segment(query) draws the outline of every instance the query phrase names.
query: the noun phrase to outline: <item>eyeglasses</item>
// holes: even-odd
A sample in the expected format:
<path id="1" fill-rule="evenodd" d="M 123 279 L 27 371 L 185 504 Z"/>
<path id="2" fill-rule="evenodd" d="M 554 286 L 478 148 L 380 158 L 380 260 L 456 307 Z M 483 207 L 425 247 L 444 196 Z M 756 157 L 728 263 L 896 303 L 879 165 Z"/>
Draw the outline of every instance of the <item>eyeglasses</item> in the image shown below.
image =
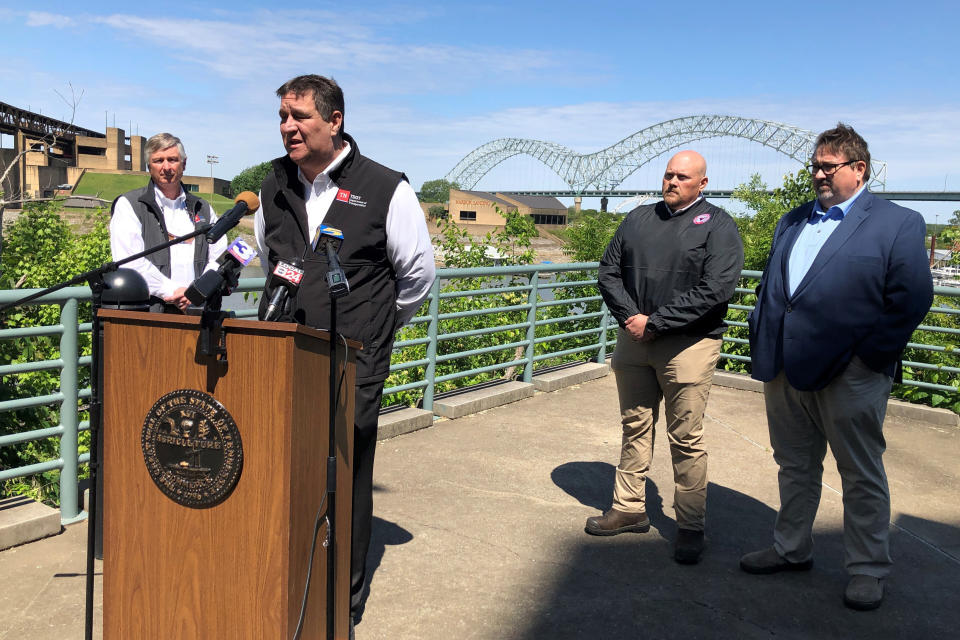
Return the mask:
<path id="1" fill-rule="evenodd" d="M 818 172 L 822 171 L 826 176 L 830 176 L 836 173 L 841 167 L 859 162 L 859 160 L 852 160 L 837 164 L 829 163 L 810 163 L 804 166 L 810 172 L 811 176 L 815 176 Z"/>

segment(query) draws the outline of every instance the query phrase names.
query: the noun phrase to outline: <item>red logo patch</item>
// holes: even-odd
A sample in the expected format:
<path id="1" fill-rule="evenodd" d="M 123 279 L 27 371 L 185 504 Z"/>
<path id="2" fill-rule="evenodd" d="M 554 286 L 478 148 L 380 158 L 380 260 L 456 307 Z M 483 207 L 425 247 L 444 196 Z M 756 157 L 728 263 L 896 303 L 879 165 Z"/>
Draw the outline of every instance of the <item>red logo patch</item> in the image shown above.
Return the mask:
<path id="1" fill-rule="evenodd" d="M 336 200 L 343 202 L 349 202 L 350 196 L 350 191 L 342 189 L 337 191 Z"/>
<path id="2" fill-rule="evenodd" d="M 693 223 L 698 225 L 703 224 L 708 221 L 711 217 L 710 213 L 705 213 L 697 216 L 693 219 Z"/>

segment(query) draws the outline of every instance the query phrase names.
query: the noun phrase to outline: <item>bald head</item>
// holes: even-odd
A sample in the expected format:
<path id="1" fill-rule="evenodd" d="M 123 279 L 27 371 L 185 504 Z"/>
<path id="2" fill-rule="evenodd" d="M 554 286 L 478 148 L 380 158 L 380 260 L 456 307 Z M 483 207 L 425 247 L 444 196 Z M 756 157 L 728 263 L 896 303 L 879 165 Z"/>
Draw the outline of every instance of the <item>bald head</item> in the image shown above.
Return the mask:
<path id="1" fill-rule="evenodd" d="M 676 154 L 669 160 L 664 175 L 662 187 L 664 201 L 672 211 L 685 208 L 694 202 L 708 183 L 705 159 L 697 152 L 690 150 L 685 150 Z"/>

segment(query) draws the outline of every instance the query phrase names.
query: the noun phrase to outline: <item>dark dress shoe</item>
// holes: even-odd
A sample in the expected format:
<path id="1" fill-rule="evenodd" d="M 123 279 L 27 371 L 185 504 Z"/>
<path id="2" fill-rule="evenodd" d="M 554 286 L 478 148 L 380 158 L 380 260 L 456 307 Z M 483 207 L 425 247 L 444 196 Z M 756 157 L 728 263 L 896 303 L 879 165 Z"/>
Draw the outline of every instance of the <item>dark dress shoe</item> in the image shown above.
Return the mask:
<path id="1" fill-rule="evenodd" d="M 623 512 L 612 508 L 601 516 L 588 518 L 585 527 L 586 533 L 599 536 L 610 536 L 627 532 L 644 533 L 649 530 L 650 522 L 645 512 L 633 513 Z"/>
<path id="2" fill-rule="evenodd" d="M 679 528 L 674 548 L 674 558 L 677 563 L 684 564 L 694 564 L 698 563 L 704 548 L 704 532 L 701 530 L 694 530 Z"/>
<path id="3" fill-rule="evenodd" d="M 863 611 L 872 610 L 878 608 L 883 600 L 884 590 L 882 580 L 873 576 L 863 575 L 852 575 L 844 594 L 844 604 L 849 608 Z"/>
<path id="4" fill-rule="evenodd" d="M 756 574 L 771 574 L 783 571 L 805 571 L 811 569 L 813 565 L 813 558 L 800 562 L 791 562 L 782 557 L 772 546 L 762 550 L 748 553 L 742 556 L 740 560 L 740 568 L 747 573 Z"/>

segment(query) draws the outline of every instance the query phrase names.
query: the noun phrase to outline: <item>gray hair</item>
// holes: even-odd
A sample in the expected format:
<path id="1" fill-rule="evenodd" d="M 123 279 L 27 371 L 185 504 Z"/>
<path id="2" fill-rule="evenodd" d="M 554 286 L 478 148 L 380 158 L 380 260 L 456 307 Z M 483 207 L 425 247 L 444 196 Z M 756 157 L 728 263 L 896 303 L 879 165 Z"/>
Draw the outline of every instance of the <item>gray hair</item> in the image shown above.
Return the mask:
<path id="1" fill-rule="evenodd" d="M 171 147 L 176 146 L 180 155 L 181 161 L 185 162 L 187 158 L 184 147 L 180 139 L 169 133 L 158 133 L 148 139 L 144 147 L 143 152 L 146 160 L 149 161 L 150 156 L 157 152 Z"/>

